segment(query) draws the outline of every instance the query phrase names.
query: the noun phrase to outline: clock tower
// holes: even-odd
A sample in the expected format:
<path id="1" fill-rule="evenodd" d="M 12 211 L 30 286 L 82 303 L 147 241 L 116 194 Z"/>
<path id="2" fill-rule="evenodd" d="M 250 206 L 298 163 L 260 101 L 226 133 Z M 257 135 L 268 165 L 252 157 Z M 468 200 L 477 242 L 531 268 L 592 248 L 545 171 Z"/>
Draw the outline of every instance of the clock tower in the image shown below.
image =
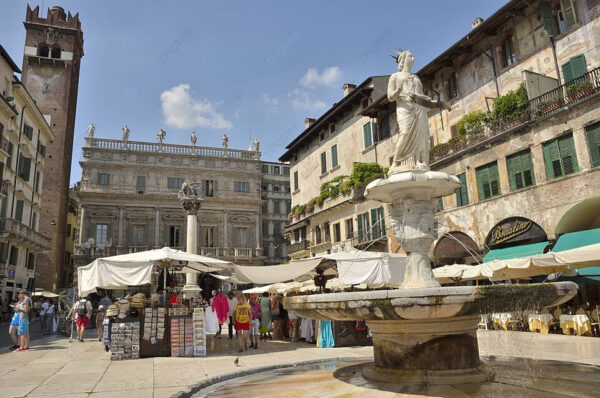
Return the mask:
<path id="1" fill-rule="evenodd" d="M 80 62 L 83 55 L 83 34 L 78 14 L 65 13 L 63 8 L 56 6 L 49 9 L 45 18 L 39 15 L 39 6 L 32 9 L 28 5 L 24 24 L 26 31 L 24 56 L 22 70 L 22 79 L 25 86 L 46 118 L 56 138 L 48 143 L 42 185 L 42 195 L 39 231 L 51 239 L 51 248 L 49 252 L 36 256 L 36 287 L 40 287 L 55 290 L 69 284 L 73 266 L 65 263 L 65 240 L 67 233 L 67 223 L 68 199 L 80 66 Z"/>

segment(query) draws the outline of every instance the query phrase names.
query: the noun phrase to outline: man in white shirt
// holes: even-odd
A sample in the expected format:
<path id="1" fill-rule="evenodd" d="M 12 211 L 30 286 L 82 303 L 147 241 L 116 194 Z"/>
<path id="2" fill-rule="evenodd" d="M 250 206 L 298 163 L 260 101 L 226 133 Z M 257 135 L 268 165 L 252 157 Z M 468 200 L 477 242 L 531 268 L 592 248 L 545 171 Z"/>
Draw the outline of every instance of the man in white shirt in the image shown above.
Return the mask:
<path id="1" fill-rule="evenodd" d="M 46 324 L 46 313 L 49 306 L 47 301 L 45 298 L 42 304 L 39 312 L 40 316 L 41 332 L 45 333 L 47 325 Z"/>
<path id="2" fill-rule="evenodd" d="M 238 301 L 236 297 L 234 296 L 233 292 L 229 292 L 227 295 L 227 299 L 229 307 L 229 311 L 228 315 L 229 319 L 228 329 L 229 335 L 229 339 L 233 339 L 233 331 L 234 325 L 233 318 L 234 308 L 238 305 Z M 237 330 L 236 333 L 237 335 Z"/>
<path id="3" fill-rule="evenodd" d="M 49 298 L 47 301 L 48 307 L 45 314 L 46 318 L 46 333 L 44 334 L 49 334 L 54 331 L 54 314 L 56 306 L 55 305 Z"/>

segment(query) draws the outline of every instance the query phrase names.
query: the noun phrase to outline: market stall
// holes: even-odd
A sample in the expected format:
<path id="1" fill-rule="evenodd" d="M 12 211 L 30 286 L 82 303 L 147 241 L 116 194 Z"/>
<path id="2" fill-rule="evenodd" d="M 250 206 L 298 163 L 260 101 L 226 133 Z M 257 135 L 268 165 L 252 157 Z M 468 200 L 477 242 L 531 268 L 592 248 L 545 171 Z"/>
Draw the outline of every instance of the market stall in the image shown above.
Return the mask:
<path id="1" fill-rule="evenodd" d="M 78 269 L 78 281 L 79 295 L 84 296 L 95 292 L 98 288 L 110 290 L 136 290 L 131 287 L 151 286 L 152 295 L 142 293 L 130 294 L 109 305 L 106 314 L 103 333 L 104 342 L 111 353 L 111 359 L 117 360 L 159 356 L 206 356 L 206 345 L 204 313 L 201 299 L 182 297 L 181 292 L 167 284 L 167 273 L 191 273 L 216 272 L 231 269 L 232 263 L 168 248 L 97 259 L 92 263 Z M 155 278 L 160 274 L 163 278 Z"/>

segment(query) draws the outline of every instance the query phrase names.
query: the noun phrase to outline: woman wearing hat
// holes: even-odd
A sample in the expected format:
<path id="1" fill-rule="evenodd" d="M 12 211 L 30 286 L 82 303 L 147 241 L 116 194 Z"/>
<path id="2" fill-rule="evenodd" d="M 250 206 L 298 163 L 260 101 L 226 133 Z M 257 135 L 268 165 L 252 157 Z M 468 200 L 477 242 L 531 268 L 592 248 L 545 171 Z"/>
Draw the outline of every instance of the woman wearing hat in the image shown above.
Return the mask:
<path id="1" fill-rule="evenodd" d="M 103 321 L 105 316 L 104 307 L 103 305 L 100 305 L 97 312 L 96 317 L 96 325 L 98 336 L 98 340 L 102 342 L 103 328 Z"/>

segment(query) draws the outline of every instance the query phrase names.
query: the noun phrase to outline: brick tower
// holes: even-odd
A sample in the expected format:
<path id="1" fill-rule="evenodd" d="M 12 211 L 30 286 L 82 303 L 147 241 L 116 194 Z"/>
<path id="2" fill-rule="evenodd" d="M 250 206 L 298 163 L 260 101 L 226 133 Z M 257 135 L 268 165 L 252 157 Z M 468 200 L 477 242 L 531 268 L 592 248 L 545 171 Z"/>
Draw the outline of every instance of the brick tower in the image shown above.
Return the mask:
<path id="1" fill-rule="evenodd" d="M 63 8 L 56 6 L 49 10 L 45 19 L 39 15 L 39 6 L 31 9 L 28 5 L 24 24 L 26 31 L 25 47 L 22 71 L 23 83 L 36 101 L 39 108 L 46 117 L 55 135 L 55 140 L 48 143 L 46 155 L 40 215 L 40 232 L 51 238 L 51 248 L 49 252 L 39 255 L 36 260 L 36 286 L 54 290 L 66 285 L 71 269 L 65 266 L 65 245 L 68 198 L 79 78 L 80 62 L 83 52 L 83 36 L 79 15 L 66 14 Z"/>

